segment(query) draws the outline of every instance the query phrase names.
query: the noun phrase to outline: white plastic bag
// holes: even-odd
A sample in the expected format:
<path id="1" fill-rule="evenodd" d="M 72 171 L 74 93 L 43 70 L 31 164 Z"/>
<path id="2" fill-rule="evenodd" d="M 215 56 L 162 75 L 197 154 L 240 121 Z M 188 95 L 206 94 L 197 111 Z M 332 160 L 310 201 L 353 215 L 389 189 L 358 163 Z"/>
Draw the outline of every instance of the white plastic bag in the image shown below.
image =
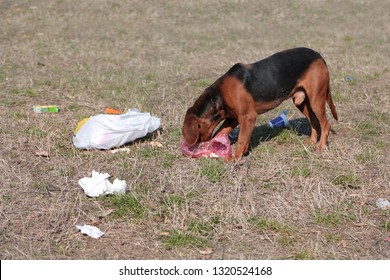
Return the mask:
<path id="1" fill-rule="evenodd" d="M 126 113 L 119 115 L 100 114 L 89 118 L 86 122 L 73 136 L 73 143 L 77 148 L 84 149 L 109 149 L 120 146 L 124 144 L 145 136 L 150 133 L 156 130 L 160 127 L 160 119 L 152 116 L 148 113 L 143 113 L 136 109 L 129 109 Z"/>

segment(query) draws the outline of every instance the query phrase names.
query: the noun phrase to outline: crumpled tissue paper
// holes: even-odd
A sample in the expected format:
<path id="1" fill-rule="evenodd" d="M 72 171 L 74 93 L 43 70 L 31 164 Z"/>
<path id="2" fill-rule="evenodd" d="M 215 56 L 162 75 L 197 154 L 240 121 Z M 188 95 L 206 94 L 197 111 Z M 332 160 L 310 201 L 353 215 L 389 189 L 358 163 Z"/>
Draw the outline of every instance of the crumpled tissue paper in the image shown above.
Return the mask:
<path id="1" fill-rule="evenodd" d="M 92 197 L 97 197 L 101 195 L 114 194 L 124 194 L 127 186 L 126 181 L 117 179 L 116 178 L 112 184 L 108 179 L 111 176 L 107 173 L 100 173 L 93 170 L 92 173 L 92 177 L 85 177 L 79 180 L 78 183 L 83 189 L 87 196 Z"/>
<path id="2" fill-rule="evenodd" d="M 376 201 L 376 205 L 378 208 L 386 210 L 386 209 L 390 209 L 390 201 L 386 199 L 382 198 L 380 198 Z"/>
<path id="3" fill-rule="evenodd" d="M 105 233 L 103 232 L 98 228 L 97 227 L 84 224 L 83 226 L 79 225 L 76 225 L 76 228 L 81 231 L 82 234 L 86 234 L 91 237 L 96 239 L 100 237 Z"/>

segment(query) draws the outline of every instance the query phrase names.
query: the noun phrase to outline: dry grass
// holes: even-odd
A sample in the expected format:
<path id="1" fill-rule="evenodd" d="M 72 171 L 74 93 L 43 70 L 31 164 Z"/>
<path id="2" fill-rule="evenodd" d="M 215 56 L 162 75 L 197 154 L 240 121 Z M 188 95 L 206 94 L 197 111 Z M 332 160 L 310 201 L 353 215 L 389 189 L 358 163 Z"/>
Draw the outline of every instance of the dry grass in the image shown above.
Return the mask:
<path id="1" fill-rule="evenodd" d="M 390 165 L 387 156 L 390 152 L 389 45 L 390 23 L 388 19 L 389 1 L 379 1 L 285 1 L 97 1 L 0 1 L 0 169 L 2 176 L 0 191 L 0 259 L 365 259 L 390 259 L 389 210 L 376 209 L 375 202 L 378 198 L 390 198 Z M 328 62 L 333 93 L 340 120 L 332 123 L 335 134 L 330 135 L 330 150 L 323 155 L 310 153 L 303 144 L 306 138 L 307 124 L 290 102 L 258 118 L 258 127 L 252 141 L 253 151 L 238 166 L 213 159 L 196 160 L 184 158 L 177 149 L 185 110 L 206 87 L 236 62 L 252 62 L 280 50 L 296 46 L 308 46 L 320 51 Z M 77 122 L 83 118 L 103 112 L 105 106 L 121 109 L 135 107 L 161 117 L 163 130 L 157 137 L 163 148 L 150 148 L 148 139 L 129 145 L 130 153 L 112 154 L 106 151 L 81 151 L 72 146 L 71 136 Z M 93 169 L 127 181 L 129 190 L 124 197 L 87 198 L 77 183 L 78 179 L 89 175 Z M 295 129 L 274 132 L 265 129 L 264 124 L 283 109 L 288 109 Z M 75 224 L 95 224 L 107 234 L 95 241 L 77 232 Z M 31 107 L 37 104 L 58 104 L 62 108 L 60 114 L 34 114 Z M 49 157 L 35 156 L 38 151 L 48 152 Z"/>

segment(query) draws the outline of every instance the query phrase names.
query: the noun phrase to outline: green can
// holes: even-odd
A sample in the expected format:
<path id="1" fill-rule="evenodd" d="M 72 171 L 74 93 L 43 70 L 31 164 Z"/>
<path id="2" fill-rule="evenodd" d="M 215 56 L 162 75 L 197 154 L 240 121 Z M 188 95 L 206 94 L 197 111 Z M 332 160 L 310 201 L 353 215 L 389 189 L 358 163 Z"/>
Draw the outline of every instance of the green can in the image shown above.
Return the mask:
<path id="1" fill-rule="evenodd" d="M 37 106 L 33 106 L 33 108 L 35 113 L 43 113 L 47 112 L 54 113 L 58 113 L 59 111 L 59 106 L 55 105 L 35 105 Z"/>

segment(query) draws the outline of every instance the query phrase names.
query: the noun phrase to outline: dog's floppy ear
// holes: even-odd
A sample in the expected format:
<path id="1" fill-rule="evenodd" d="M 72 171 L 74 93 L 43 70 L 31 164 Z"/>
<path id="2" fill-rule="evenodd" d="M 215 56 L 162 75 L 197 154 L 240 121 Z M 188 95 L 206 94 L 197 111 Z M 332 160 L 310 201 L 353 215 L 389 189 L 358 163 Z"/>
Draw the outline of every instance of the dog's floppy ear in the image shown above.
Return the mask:
<path id="1" fill-rule="evenodd" d="M 186 143 L 188 146 L 192 146 L 196 144 L 198 140 L 200 131 L 198 118 L 194 113 L 188 112 L 187 112 L 182 129 L 182 134 Z"/>

